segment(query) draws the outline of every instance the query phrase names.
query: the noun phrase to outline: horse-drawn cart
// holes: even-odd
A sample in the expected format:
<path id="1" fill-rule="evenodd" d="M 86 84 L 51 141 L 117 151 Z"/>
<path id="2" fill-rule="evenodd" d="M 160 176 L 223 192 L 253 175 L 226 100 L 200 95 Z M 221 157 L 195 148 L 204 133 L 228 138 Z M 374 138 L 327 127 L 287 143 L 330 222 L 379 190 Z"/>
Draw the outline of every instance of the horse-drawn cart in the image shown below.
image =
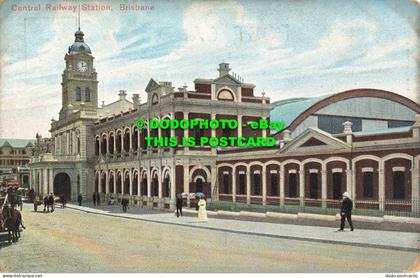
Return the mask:
<path id="1" fill-rule="evenodd" d="M 3 210 L 4 207 L 6 206 L 8 198 L 8 197 L 7 193 L 5 196 L 0 196 L 0 232 L 4 232 L 6 231 L 4 227 Z"/>

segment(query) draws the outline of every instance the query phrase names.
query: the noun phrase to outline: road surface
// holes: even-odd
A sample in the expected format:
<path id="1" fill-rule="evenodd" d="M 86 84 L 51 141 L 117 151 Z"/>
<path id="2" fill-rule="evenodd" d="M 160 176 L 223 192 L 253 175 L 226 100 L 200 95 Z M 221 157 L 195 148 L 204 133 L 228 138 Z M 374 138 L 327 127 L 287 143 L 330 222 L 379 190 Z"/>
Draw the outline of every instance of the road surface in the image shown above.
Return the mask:
<path id="1" fill-rule="evenodd" d="M 303 241 L 282 239 L 251 235 L 239 234 L 133 220 L 92 214 L 68 209 L 57 208 L 54 213 L 32 212 L 31 206 L 25 205 L 23 212 L 23 217 L 27 230 L 23 231 L 21 241 L 12 245 L 2 242 L 0 246 L 0 272 L 179 272 L 401 272 L 411 267 L 416 259 L 418 253 Z M 304 225 L 297 227 L 303 229 Z M 3 235 L 2 240 L 6 239 Z"/>

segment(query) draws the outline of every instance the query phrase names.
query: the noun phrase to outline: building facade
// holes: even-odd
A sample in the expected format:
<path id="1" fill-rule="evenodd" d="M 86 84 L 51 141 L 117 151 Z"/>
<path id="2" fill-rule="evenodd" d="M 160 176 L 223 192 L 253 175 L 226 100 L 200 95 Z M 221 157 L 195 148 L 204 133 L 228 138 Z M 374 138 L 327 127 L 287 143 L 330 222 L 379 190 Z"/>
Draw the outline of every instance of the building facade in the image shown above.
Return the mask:
<path id="1" fill-rule="evenodd" d="M 50 151 L 38 151 L 31 161 L 31 186 L 40 194 L 54 193 L 75 200 L 79 193 L 89 200 L 93 192 L 100 192 L 104 198 L 111 196 L 126 196 L 133 205 L 173 209 L 177 194 L 203 192 L 210 201 L 221 200 L 266 205 L 287 205 L 335 207 L 344 191 L 349 191 L 356 205 L 381 210 L 407 209 L 419 210 L 415 203 L 419 200 L 420 119 L 415 116 L 420 113 L 420 107 L 411 100 L 390 92 L 371 89 L 359 89 L 316 98 L 291 99 L 271 104 L 269 97 L 255 95 L 253 84 L 245 83 L 241 77 L 232 73 L 228 63 L 220 63 L 216 79 L 194 79 L 194 91 L 186 87 L 174 88 L 171 82 L 150 80 L 145 89 L 148 98 L 143 104 L 136 93 L 129 102 L 125 91 L 120 91 L 118 101 L 98 107 L 98 82 L 91 50 L 84 40 L 84 35 L 80 30 L 75 33 L 75 41 L 65 56 L 66 66 L 62 78 L 62 107 L 57 121 L 52 120 Z M 206 146 L 147 147 L 145 137 L 166 138 L 175 136 L 179 140 L 188 137 L 241 137 L 250 138 L 274 136 L 278 143 L 272 147 L 234 147 L 222 148 Z M 238 129 L 151 129 L 148 124 L 151 119 L 235 119 L 238 123 Z M 268 129 L 252 129 L 248 123 L 261 120 L 284 121 L 286 129 L 278 133 Z M 137 119 L 145 119 L 146 125 L 139 130 L 135 124 Z"/>
<path id="2" fill-rule="evenodd" d="M 32 150 L 36 140 L 30 139 L 0 139 L 0 182 L 6 182 L 6 180 L 12 180 L 16 181 L 19 186 L 25 187 L 29 187 L 29 170 L 27 166 L 29 164 L 32 153 Z"/>

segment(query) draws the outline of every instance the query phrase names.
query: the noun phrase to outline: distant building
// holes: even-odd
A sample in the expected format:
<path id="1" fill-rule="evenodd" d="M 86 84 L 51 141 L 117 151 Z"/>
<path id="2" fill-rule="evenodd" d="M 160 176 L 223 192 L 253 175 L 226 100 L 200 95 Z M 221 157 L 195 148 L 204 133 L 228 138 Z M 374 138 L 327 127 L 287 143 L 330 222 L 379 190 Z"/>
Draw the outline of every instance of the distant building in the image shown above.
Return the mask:
<path id="1" fill-rule="evenodd" d="M 0 139 L 0 170 L 11 169 L 15 174 L 18 167 L 23 166 L 28 164 L 30 160 L 32 147 L 34 146 L 35 140 L 33 139 Z"/>
<path id="2" fill-rule="evenodd" d="M 22 187 L 24 184 L 29 187 L 29 168 L 26 167 L 29 163 L 35 141 L 36 140 L 30 139 L 0 139 L 0 182 L 8 180 L 14 180 L 18 182 Z M 27 168 L 27 171 L 21 171 L 19 175 L 19 169 Z"/>

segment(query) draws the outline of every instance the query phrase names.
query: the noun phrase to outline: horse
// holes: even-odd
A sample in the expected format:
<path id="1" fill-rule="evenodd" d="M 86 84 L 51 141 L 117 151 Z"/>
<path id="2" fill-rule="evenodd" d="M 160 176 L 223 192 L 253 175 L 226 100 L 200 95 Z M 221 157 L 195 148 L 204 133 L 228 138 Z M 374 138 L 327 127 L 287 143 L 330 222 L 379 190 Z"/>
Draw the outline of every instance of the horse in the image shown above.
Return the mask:
<path id="1" fill-rule="evenodd" d="M 13 242 L 17 242 L 20 236 L 20 226 L 22 226 L 23 230 L 27 228 L 23 225 L 21 213 L 17 210 L 11 207 L 7 207 L 9 206 L 3 208 L 2 213 L 2 224 L 4 228 L 8 230 L 8 235 L 9 243 Z"/>

